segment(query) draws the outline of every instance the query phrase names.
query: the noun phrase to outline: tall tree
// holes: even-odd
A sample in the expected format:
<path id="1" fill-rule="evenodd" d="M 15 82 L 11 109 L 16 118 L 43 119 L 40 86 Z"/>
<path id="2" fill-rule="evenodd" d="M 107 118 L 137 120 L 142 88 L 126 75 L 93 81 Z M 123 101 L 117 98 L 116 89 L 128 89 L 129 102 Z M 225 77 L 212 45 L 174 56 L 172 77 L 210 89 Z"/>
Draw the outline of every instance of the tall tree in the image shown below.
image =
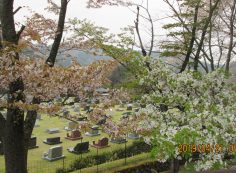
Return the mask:
<path id="1" fill-rule="evenodd" d="M 173 1 L 176 3 L 172 3 L 168 0 L 164 0 L 169 6 L 174 15 L 172 17 L 178 22 L 165 25 L 164 28 L 171 30 L 168 35 L 172 40 L 163 43 L 162 48 L 167 51 L 164 51 L 163 56 L 169 56 L 176 57 L 183 61 L 180 70 L 182 73 L 186 68 L 187 66 L 192 67 L 197 70 L 199 63 L 206 72 L 209 72 L 208 61 L 210 64 L 211 70 L 214 70 L 215 63 L 216 59 L 212 53 L 212 48 L 213 44 L 212 41 L 216 39 L 212 37 L 214 32 L 212 28 L 216 24 L 213 24 L 214 20 L 215 19 L 221 3 L 221 0 L 210 1 L 200 0 L 188 1 L 190 0 L 177 1 Z M 206 51 L 206 45 L 208 44 L 209 49 Z"/>
<path id="2" fill-rule="evenodd" d="M 2 135 L 4 149 L 6 168 L 6 173 L 15 173 L 17 172 L 22 173 L 26 173 L 27 171 L 26 155 L 24 135 L 24 112 L 19 107 L 11 106 L 13 107 L 7 108 L 7 112 L 6 119 L 1 115 L 1 124 L 5 127 L 4 129 L 3 137 Z M 14 0 L 2 0 L 1 11 L 1 22 L 2 26 L 3 46 L 7 48 L 8 47 L 11 49 L 15 50 L 18 43 L 18 37 L 15 28 L 13 6 Z M 23 93 L 24 89 L 24 85 L 21 78 L 18 78 L 9 83 L 8 90 L 8 98 L 7 100 L 8 104 L 12 104 L 18 101 L 24 101 L 24 97 Z M 15 52 L 13 59 L 18 59 L 18 52 Z"/>
<path id="3" fill-rule="evenodd" d="M 65 21 L 66 14 L 67 8 L 67 6 L 70 0 L 61 0 L 61 5 L 60 10 L 58 23 L 57 30 L 56 32 L 54 41 L 48 58 L 47 57 L 46 63 L 50 66 L 54 66 L 56 58 L 59 48 L 63 33 Z"/>

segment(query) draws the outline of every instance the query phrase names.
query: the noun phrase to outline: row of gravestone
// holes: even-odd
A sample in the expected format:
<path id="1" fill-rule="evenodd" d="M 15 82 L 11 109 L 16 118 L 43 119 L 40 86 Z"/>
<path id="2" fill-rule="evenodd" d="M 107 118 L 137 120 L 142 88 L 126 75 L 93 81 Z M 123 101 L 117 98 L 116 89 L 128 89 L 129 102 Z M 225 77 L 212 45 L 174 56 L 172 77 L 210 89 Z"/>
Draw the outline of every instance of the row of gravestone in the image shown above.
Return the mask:
<path id="1" fill-rule="evenodd" d="M 76 131 L 72 131 L 70 135 L 68 133 L 67 136 L 64 138 L 71 140 L 75 140 L 82 139 L 81 134 L 78 130 L 74 130 Z M 60 137 L 55 137 L 51 138 L 48 138 L 42 142 L 49 145 L 53 145 L 57 144 L 62 143 L 60 139 Z M 31 149 L 38 148 L 37 143 L 37 137 L 31 137 L 31 139 L 29 141 L 28 148 Z M 93 140 L 93 145 L 98 147 L 103 148 L 104 145 L 105 147 L 107 142 L 108 144 L 108 139 L 104 138 L 100 140 L 99 140 L 97 144 Z M 121 137 L 113 137 L 110 142 L 119 144 L 127 142 L 125 141 L 127 140 Z M 140 137 L 136 134 L 130 134 L 129 138 L 133 139 L 137 139 Z M 3 146 L 1 142 L 0 143 L 0 155 L 4 154 L 3 151 Z M 77 148 L 76 150 L 74 151 L 78 152 Z M 83 144 L 77 144 L 79 145 L 77 146 L 81 145 Z M 80 147 L 76 147 L 78 148 Z"/>
<path id="2" fill-rule="evenodd" d="M 71 140 L 76 140 L 83 139 L 83 138 L 79 129 L 75 129 L 70 132 L 72 133 L 67 133 L 67 136 L 64 138 Z M 99 130 L 100 130 L 98 126 L 92 126 L 89 131 L 84 134 L 87 136 L 96 136 L 100 135 Z M 49 144 L 50 143 L 57 143 L 52 141 L 56 140 L 59 144 L 60 142 L 60 137 L 55 137 L 53 138 L 47 138 L 45 142 L 45 143 Z M 138 139 L 139 137 L 139 135 L 137 133 L 133 132 L 128 134 L 128 138 L 133 139 Z M 52 129 L 49 129 L 49 132 L 52 133 L 58 132 L 60 131 L 56 128 Z"/>
<path id="3" fill-rule="evenodd" d="M 98 140 L 98 142 L 93 141 L 92 144 L 89 145 L 89 142 L 81 142 L 76 144 L 75 147 L 71 147 L 67 149 L 69 153 L 70 152 L 76 154 L 80 154 L 84 153 L 89 152 L 89 146 L 91 146 L 95 148 L 100 149 L 104 148 L 109 147 L 108 142 L 108 138 L 104 137 L 104 138 Z M 55 147 L 51 147 L 47 152 L 43 153 L 43 157 L 42 158 L 46 160 L 52 161 L 60 159 L 65 157 L 63 154 L 63 147 L 61 146 L 53 146 Z M 127 141 L 124 139 L 119 138 L 118 140 L 112 138 L 111 142 L 114 142 L 114 139 L 115 141 L 115 143 L 123 143 Z"/>

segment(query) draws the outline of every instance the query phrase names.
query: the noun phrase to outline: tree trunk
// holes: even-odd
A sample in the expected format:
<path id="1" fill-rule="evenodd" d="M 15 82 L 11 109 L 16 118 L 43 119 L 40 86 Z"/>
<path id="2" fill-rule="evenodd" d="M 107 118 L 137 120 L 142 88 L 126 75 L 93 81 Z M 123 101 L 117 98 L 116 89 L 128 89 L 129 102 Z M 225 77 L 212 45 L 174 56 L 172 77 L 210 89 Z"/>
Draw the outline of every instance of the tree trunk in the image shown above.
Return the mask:
<path id="1" fill-rule="evenodd" d="M 6 173 L 27 173 L 27 163 L 25 159 L 27 153 L 25 152 L 24 133 L 24 112 L 18 108 L 9 108 L 7 111 L 7 116 L 5 130 L 4 138 L 3 139 L 5 159 L 6 171 Z"/>
<path id="2" fill-rule="evenodd" d="M 172 159 L 170 162 L 170 173 L 178 173 L 179 169 L 179 160 L 175 159 Z"/>
<path id="3" fill-rule="evenodd" d="M 199 1 L 196 6 L 195 9 L 194 21 L 191 33 L 191 38 L 190 43 L 188 48 L 187 53 L 185 57 L 185 59 L 182 65 L 180 72 L 181 73 L 185 70 L 189 62 L 191 54 L 193 50 L 194 42 L 196 38 L 194 37 L 196 37 L 197 23 L 198 17 L 198 13 L 200 2 L 201 1 Z"/>
<path id="4" fill-rule="evenodd" d="M 227 55 L 226 64 L 226 71 L 229 72 L 229 67 L 231 59 L 231 56 L 233 48 L 234 34 L 234 26 L 235 28 L 234 24 L 236 15 L 235 9 L 236 5 L 236 0 L 234 0 L 233 4 L 231 8 L 230 24 L 230 39 L 228 51 Z"/>
<path id="5" fill-rule="evenodd" d="M 61 0 L 61 6 L 60 11 L 58 24 L 55 38 L 51 49 L 50 54 L 46 61 L 47 64 L 52 67 L 54 66 L 56 58 L 59 48 L 63 33 L 65 20 L 67 8 L 68 1 L 66 0 Z"/>
<path id="6" fill-rule="evenodd" d="M 205 37 L 205 36 L 207 32 L 208 27 L 212 19 L 212 17 L 214 13 L 214 12 L 217 8 L 220 1 L 221 0 L 216 0 L 215 4 L 211 7 L 208 18 L 207 18 L 205 23 L 204 24 L 202 31 L 201 38 L 200 36 L 200 41 L 198 46 L 196 54 L 194 58 L 194 70 L 196 71 L 198 70 L 198 66 L 200 55 L 200 53 L 202 49 L 203 44 Z"/>

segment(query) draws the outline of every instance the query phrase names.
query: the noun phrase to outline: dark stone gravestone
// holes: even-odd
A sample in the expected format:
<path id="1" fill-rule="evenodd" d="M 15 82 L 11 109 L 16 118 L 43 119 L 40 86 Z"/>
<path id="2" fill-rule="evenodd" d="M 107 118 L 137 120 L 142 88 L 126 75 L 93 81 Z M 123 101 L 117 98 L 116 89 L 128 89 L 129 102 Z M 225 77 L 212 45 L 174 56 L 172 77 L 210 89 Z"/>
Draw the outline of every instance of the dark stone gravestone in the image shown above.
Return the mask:
<path id="1" fill-rule="evenodd" d="M 72 153 L 78 154 L 85 153 L 89 151 L 89 142 L 80 142 L 82 143 L 78 143 L 75 147 L 68 148 L 67 150 Z"/>
<path id="2" fill-rule="evenodd" d="M 58 144 L 63 142 L 60 141 L 60 137 L 54 137 L 52 138 L 48 138 L 42 142 L 44 142 L 44 143 L 49 145 L 53 145 Z"/>
<path id="3" fill-rule="evenodd" d="M 31 149 L 38 148 L 37 143 L 37 137 L 31 137 L 28 144 L 28 149 Z"/>

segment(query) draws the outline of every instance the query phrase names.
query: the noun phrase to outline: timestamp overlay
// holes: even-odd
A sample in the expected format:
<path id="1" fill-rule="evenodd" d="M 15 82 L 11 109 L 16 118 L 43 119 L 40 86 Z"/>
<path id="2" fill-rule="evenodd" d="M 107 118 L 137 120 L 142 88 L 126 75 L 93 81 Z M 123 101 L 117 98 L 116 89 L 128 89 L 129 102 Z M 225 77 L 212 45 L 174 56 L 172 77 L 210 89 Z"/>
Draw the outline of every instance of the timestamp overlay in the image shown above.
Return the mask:
<path id="1" fill-rule="evenodd" d="M 236 153 L 236 144 L 230 144 L 226 145 L 218 144 L 180 144 L 179 143 L 178 148 L 179 153 L 184 153 L 188 152 L 195 153 L 218 153 L 223 152 Z"/>

